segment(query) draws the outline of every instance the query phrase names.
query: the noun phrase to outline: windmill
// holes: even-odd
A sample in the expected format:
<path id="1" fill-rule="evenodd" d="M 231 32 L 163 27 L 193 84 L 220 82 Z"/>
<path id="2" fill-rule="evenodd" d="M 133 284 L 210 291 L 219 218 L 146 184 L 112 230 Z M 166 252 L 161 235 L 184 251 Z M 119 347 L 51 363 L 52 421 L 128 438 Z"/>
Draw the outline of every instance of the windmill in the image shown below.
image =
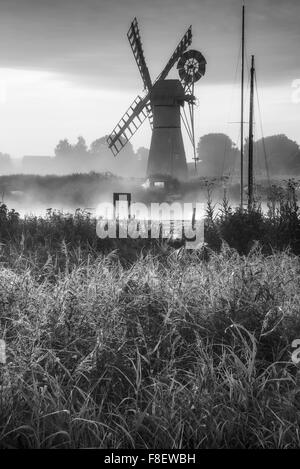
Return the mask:
<path id="1" fill-rule="evenodd" d="M 187 165 L 181 130 L 181 119 L 184 124 L 194 149 L 195 168 L 196 160 L 194 126 L 194 106 L 195 102 L 194 89 L 194 83 L 200 79 L 205 73 L 206 61 L 202 54 L 195 50 L 187 50 L 192 41 L 192 27 L 190 26 L 182 38 L 169 60 L 156 80 L 152 82 L 145 59 L 137 19 L 134 17 L 127 35 L 132 51 L 143 81 L 144 91 L 142 96 L 138 95 L 124 114 L 107 139 L 108 145 L 114 156 L 118 154 L 148 117 L 153 134 L 152 135 L 147 167 L 147 176 L 150 180 L 161 176 L 165 176 L 184 181 L 187 177 Z M 167 79 L 168 74 L 177 62 L 179 79 Z M 188 103 L 189 119 L 184 109 L 184 103 Z"/>

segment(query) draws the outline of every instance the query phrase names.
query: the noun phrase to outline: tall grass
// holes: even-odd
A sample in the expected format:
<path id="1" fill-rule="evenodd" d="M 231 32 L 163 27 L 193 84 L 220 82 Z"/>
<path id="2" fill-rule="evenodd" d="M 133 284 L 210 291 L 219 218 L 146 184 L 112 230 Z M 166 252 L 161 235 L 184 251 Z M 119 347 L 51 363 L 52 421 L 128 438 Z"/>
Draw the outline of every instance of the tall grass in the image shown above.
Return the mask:
<path id="1" fill-rule="evenodd" d="M 286 448 L 299 447 L 299 368 L 291 362 L 291 341 L 300 336 L 299 258 L 286 252 L 263 257 L 258 247 L 245 258 L 224 244 L 220 254 L 211 252 L 209 262 L 199 260 L 199 255 L 181 250 L 173 252 L 161 259 L 152 255 L 142 256 L 129 268 L 122 265 L 115 253 L 90 260 L 85 258 L 72 269 L 58 272 L 51 263 L 45 265 L 43 278 L 37 278 L 30 269 L 21 270 L 2 267 L 0 271 L 1 337 L 7 343 L 7 365 L 2 365 L 0 447 L 5 448 L 245 448 Z"/>
<path id="2" fill-rule="evenodd" d="M 248 254 L 255 242 L 259 242 L 262 247 L 263 253 L 269 254 L 276 250 L 284 250 L 288 248 L 298 255 L 300 254 L 300 212 L 297 197 L 297 193 L 296 189 L 297 185 L 295 181 L 289 179 L 284 187 L 272 186 L 269 192 L 267 204 L 268 209 L 267 212 L 263 212 L 260 201 L 256 201 L 252 207 L 247 210 L 239 208 L 233 210 L 230 206 L 225 194 L 220 210 L 216 211 L 212 201 L 211 192 L 209 188 L 208 193 L 207 217 L 206 222 L 205 239 L 210 248 L 218 251 L 221 247 L 223 240 L 227 243 L 241 254 Z"/>
<path id="3" fill-rule="evenodd" d="M 161 243 L 142 240 L 123 243 L 115 240 L 99 240 L 95 234 L 95 220 L 87 213 L 78 211 L 73 215 L 50 211 L 45 218 L 33 217 L 22 218 L 3 204 L 0 208 L 0 338 L 6 342 L 7 363 L 0 363 L 0 448 L 7 448 L 295 448 L 299 447 L 300 402 L 299 367 L 291 361 L 292 341 L 300 337 L 299 211 L 293 184 L 270 201 L 269 214 L 263 215 L 259 207 L 250 211 L 232 210 L 225 198 L 221 212 L 216 212 L 209 199 L 205 235 L 206 245 L 202 252 L 190 252 Z"/>
<path id="4" fill-rule="evenodd" d="M 48 209 L 46 217 L 30 216 L 23 218 L 14 210 L 9 210 L 5 204 L 0 204 L 0 238 L 1 248 L 0 259 L 10 265 L 20 258 L 30 259 L 32 265 L 41 267 L 50 259 L 60 267 L 64 267 L 66 259 L 65 251 L 67 247 L 69 266 L 76 264 L 88 255 L 94 257 L 101 253 L 107 253 L 118 248 L 120 258 L 126 262 L 135 261 L 141 251 L 161 252 L 161 249 L 154 240 L 127 240 L 99 239 L 96 235 L 96 219 L 87 211 L 78 209 L 72 214 Z M 209 193 L 204 237 L 207 247 L 219 252 L 223 241 L 235 249 L 241 254 L 247 255 L 255 242 L 260 242 L 263 254 L 270 254 L 275 250 L 285 250 L 289 248 L 294 254 L 300 254 L 300 213 L 296 193 L 295 182 L 288 181 L 286 188 L 273 187 L 268 202 L 268 212 L 264 214 L 258 202 L 251 210 L 232 209 L 225 196 L 220 209 L 216 210 Z"/>

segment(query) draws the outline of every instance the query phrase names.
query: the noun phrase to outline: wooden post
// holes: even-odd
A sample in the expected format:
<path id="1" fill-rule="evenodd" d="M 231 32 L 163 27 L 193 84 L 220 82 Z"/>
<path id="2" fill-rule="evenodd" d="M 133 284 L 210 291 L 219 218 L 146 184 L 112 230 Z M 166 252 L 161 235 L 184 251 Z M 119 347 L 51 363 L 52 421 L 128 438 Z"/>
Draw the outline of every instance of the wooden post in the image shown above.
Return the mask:
<path id="1" fill-rule="evenodd" d="M 251 70 L 250 93 L 250 101 L 249 124 L 249 134 L 248 169 L 248 210 L 251 210 L 253 203 L 253 125 L 254 91 L 254 76 L 255 72 L 254 59 L 254 55 L 252 55 L 251 62 Z"/>
<path id="2" fill-rule="evenodd" d="M 244 150 L 243 146 L 244 144 L 244 67 L 245 45 L 245 7 L 243 4 L 242 11 L 242 59 L 241 82 L 241 131 L 240 129 L 241 137 L 240 163 L 240 172 L 241 170 L 240 179 L 240 201 L 241 209 L 243 209 L 243 196 L 244 186 L 243 182 L 244 154 Z"/>

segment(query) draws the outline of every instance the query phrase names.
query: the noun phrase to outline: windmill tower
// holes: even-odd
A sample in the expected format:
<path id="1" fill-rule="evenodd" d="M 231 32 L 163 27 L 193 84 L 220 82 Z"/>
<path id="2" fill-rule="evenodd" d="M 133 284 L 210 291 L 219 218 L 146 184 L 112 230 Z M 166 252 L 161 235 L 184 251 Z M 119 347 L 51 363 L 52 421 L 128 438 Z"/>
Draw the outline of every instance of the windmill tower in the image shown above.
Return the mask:
<path id="1" fill-rule="evenodd" d="M 166 176 L 184 181 L 187 177 L 187 165 L 181 129 L 181 121 L 183 121 L 194 148 L 194 158 L 196 162 L 194 127 L 194 83 L 200 79 L 205 73 L 206 61 L 200 52 L 193 50 L 186 51 L 192 41 L 192 30 L 191 25 L 180 41 L 171 57 L 160 74 L 154 82 L 151 81 L 150 74 L 145 60 L 137 21 L 136 17 L 131 24 L 127 36 L 144 84 L 144 96 L 138 95 L 113 130 L 107 140 L 108 145 L 115 157 L 135 133 L 148 116 L 152 131 L 152 135 L 147 167 L 147 178 L 152 179 L 161 176 Z M 180 79 L 167 79 L 168 74 L 176 63 Z M 184 103 L 188 103 L 190 123 L 184 110 Z"/>

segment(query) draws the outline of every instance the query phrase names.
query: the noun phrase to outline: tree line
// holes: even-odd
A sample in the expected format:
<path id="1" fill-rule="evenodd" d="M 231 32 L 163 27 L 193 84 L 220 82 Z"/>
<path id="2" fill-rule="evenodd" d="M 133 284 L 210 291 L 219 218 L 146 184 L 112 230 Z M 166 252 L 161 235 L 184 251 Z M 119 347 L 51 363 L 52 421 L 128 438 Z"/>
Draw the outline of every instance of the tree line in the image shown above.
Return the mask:
<path id="1" fill-rule="evenodd" d="M 107 171 L 126 176 L 144 176 L 146 169 L 149 150 L 142 146 L 135 152 L 131 142 L 127 143 L 120 154 L 115 158 L 112 153 L 107 144 L 107 135 L 95 140 L 88 146 L 84 138 L 79 136 L 76 143 L 72 144 L 66 139 L 60 140 L 54 150 L 56 158 L 62 163 L 67 161 L 72 165 L 80 165 L 89 169 Z"/>
<path id="2" fill-rule="evenodd" d="M 256 174 L 264 175 L 268 173 L 272 176 L 277 175 L 291 175 L 300 174 L 300 149 L 298 144 L 283 134 L 279 134 L 260 139 L 254 142 L 254 165 Z M 220 133 L 211 133 L 201 137 L 198 143 L 197 150 L 197 155 L 200 161 L 199 170 L 202 175 L 219 177 L 229 175 L 239 174 L 240 170 L 240 150 L 232 140 L 227 135 Z M 244 147 L 245 173 L 247 172 L 248 152 L 248 143 L 246 139 Z"/>
<path id="3" fill-rule="evenodd" d="M 147 162 L 149 150 L 143 146 L 134 151 L 133 145 L 129 141 L 118 156 L 114 158 L 107 145 L 106 136 L 100 137 L 88 145 L 83 137 L 79 136 L 75 143 L 71 143 L 66 138 L 59 141 L 54 150 L 55 158 L 48 158 L 49 162 L 43 157 L 38 158 L 32 157 L 35 161 L 30 164 L 36 167 L 35 173 L 40 173 L 39 168 L 43 168 L 43 173 L 54 173 L 87 172 L 91 171 L 102 172 L 108 172 L 127 177 L 133 176 L 138 177 L 144 177 L 146 173 Z M 298 144 L 282 133 L 257 140 L 254 144 L 254 166 L 256 175 L 300 175 L 300 149 Z M 238 175 L 240 170 L 240 150 L 228 135 L 221 133 L 209 133 L 200 138 L 197 145 L 197 156 L 199 160 L 198 171 L 199 175 L 215 177 Z M 15 172 L 11 157 L 5 153 L 0 153 L 0 174 Z M 245 162 L 245 174 L 247 171 L 248 144 L 246 140 L 244 148 Z M 21 171 L 26 171 L 25 166 Z M 27 168 L 30 172 L 32 168 Z"/>
<path id="4" fill-rule="evenodd" d="M 140 147 L 135 154 L 132 144 L 129 141 L 115 160 L 107 146 L 106 135 L 92 142 L 89 148 L 82 136 L 78 138 L 77 143 L 72 145 L 66 139 L 59 142 L 55 149 L 55 155 L 60 158 L 70 157 L 75 158 L 90 157 L 99 158 L 113 172 L 117 167 L 118 171 L 136 172 L 143 175 L 145 174 L 149 150 L 144 147 Z M 257 140 L 254 144 L 254 163 L 256 174 L 261 175 L 281 175 L 300 174 L 300 149 L 298 144 L 282 133 Z M 240 150 L 228 135 L 221 133 L 210 133 L 199 138 L 197 149 L 197 156 L 199 160 L 199 174 L 216 177 L 239 174 L 240 168 Z M 244 146 L 245 164 L 245 173 L 247 172 L 248 144 L 247 139 Z"/>

